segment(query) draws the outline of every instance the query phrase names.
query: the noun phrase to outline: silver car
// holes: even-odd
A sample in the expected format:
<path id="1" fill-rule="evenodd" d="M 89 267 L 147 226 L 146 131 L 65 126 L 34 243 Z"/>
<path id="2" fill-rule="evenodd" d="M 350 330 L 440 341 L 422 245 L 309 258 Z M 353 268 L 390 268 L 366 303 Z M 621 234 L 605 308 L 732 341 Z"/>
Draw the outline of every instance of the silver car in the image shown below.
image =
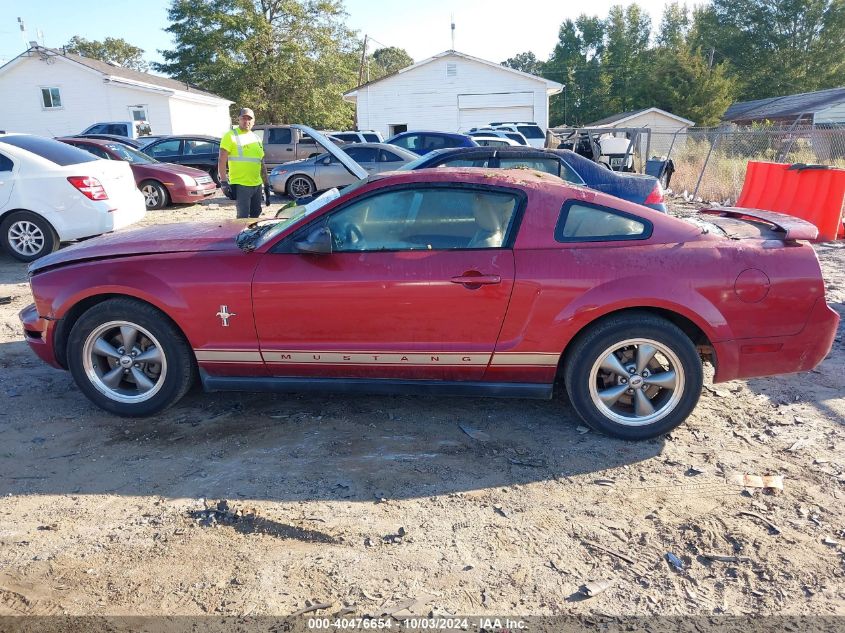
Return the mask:
<path id="1" fill-rule="evenodd" d="M 316 192 L 347 185 L 358 180 L 333 155 L 326 153 L 314 157 L 279 165 L 271 170 L 269 178 L 271 187 L 275 193 L 296 198 L 310 196 Z M 415 153 L 396 146 L 382 143 L 360 143 L 352 145 L 344 146 L 343 151 L 370 174 L 396 170 L 405 164 L 419 158 Z"/>

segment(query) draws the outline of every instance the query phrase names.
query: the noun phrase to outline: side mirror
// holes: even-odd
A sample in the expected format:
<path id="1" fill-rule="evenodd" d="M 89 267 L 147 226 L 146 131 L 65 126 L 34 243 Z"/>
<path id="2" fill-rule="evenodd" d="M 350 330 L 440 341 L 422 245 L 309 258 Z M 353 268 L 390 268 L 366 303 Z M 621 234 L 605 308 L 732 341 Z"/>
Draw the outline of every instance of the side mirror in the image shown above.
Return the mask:
<path id="1" fill-rule="evenodd" d="M 327 156 L 320 161 L 320 164 L 325 165 L 329 165 L 331 162 L 331 157 L 329 156 Z"/>
<path id="2" fill-rule="evenodd" d="M 322 227 L 311 232 L 304 241 L 294 243 L 295 248 L 301 252 L 311 254 L 328 254 L 332 253 L 332 237 L 331 230 L 327 227 Z"/>

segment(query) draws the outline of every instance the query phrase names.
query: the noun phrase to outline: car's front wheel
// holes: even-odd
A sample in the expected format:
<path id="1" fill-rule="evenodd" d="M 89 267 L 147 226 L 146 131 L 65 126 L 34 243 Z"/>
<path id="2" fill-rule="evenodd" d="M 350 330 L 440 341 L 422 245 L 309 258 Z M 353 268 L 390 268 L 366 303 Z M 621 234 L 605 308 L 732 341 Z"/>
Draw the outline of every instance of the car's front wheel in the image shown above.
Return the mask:
<path id="1" fill-rule="evenodd" d="M 185 395 L 193 383 L 195 372 L 191 350 L 181 333 L 165 315 L 148 304 L 130 298 L 117 298 L 98 304 L 86 311 L 73 326 L 68 340 L 67 355 L 69 368 L 80 390 L 93 402 L 105 410 L 123 416 L 133 417 L 151 415 L 172 405 Z"/>
<path id="2" fill-rule="evenodd" d="M 166 206 L 169 201 L 169 195 L 163 184 L 153 180 L 142 182 L 139 187 L 145 198 L 145 202 L 147 209 L 154 210 L 160 209 Z"/>
<path id="3" fill-rule="evenodd" d="M 665 319 L 643 312 L 610 317 L 589 329 L 566 355 L 564 378 L 571 403 L 581 418 L 593 428 L 617 437 L 634 440 L 651 438 L 668 432 L 684 421 L 696 406 L 703 385 L 703 370 L 701 360 L 692 341 L 680 328 Z"/>
<path id="4" fill-rule="evenodd" d="M 30 262 L 54 251 L 59 247 L 59 240 L 51 224 L 44 218 L 34 213 L 27 211 L 19 211 L 8 215 L 0 225 L 0 232 L 4 249 L 14 258 L 24 262 Z"/>
<path id="5" fill-rule="evenodd" d="M 316 188 L 315 184 L 309 177 L 301 175 L 295 175 L 287 182 L 287 192 L 290 197 L 297 199 L 309 196 L 315 192 Z"/>

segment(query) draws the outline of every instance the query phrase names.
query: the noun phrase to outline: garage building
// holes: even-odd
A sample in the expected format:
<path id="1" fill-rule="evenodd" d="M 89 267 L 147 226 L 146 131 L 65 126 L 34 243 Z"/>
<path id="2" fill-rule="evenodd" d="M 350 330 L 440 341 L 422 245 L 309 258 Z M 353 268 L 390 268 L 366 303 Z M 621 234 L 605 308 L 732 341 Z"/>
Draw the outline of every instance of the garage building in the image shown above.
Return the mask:
<path id="1" fill-rule="evenodd" d="M 461 132 L 496 121 L 535 121 L 545 130 L 548 126 L 549 97 L 562 91 L 562 84 L 455 51 L 449 50 L 374 81 L 363 84 L 344 94 L 344 100 L 355 103 L 358 128 L 375 130 L 387 137 L 406 130 L 434 130 Z"/>

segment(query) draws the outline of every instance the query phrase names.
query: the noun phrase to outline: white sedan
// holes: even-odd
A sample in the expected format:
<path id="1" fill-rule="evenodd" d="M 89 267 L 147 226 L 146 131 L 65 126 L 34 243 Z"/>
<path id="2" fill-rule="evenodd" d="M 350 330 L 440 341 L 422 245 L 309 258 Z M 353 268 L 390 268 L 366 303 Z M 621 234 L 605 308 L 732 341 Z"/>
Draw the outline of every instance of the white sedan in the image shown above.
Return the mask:
<path id="1" fill-rule="evenodd" d="M 57 249 L 62 242 L 86 238 L 109 232 L 139 221 L 146 212 L 143 194 L 137 189 L 129 164 L 124 162 L 101 160 L 82 150 L 48 138 L 24 134 L 0 134 L 0 243 L 11 256 L 21 261 L 30 262 Z"/>

